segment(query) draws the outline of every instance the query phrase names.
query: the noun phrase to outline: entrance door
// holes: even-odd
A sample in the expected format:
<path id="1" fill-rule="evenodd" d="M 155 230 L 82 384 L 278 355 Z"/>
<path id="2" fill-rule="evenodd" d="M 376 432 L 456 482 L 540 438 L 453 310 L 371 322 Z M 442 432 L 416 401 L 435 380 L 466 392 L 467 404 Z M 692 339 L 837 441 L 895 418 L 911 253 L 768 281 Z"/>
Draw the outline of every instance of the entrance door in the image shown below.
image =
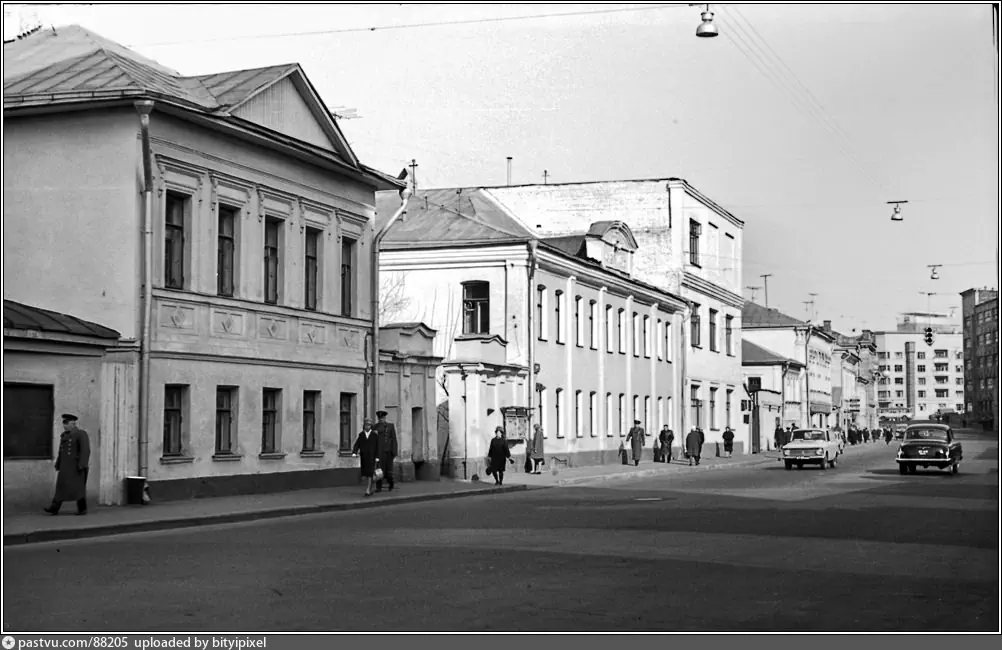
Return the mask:
<path id="1" fill-rule="evenodd" d="M 752 412 L 751 433 L 751 437 L 752 453 L 760 453 L 761 444 L 760 429 L 761 419 L 758 405 L 755 404 Z"/>
<path id="2" fill-rule="evenodd" d="M 412 457 L 414 462 L 424 462 L 427 449 L 425 438 L 425 432 L 424 411 L 422 407 L 413 407 L 411 415 Z"/>

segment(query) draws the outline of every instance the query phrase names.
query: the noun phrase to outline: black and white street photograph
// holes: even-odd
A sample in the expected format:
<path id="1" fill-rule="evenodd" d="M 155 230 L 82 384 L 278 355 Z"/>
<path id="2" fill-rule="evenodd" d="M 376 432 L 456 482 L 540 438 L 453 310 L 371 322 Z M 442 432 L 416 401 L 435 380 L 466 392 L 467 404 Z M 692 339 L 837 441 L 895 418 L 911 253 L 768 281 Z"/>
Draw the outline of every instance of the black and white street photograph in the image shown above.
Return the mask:
<path id="1" fill-rule="evenodd" d="M 805 634 L 1000 633 L 999 389 L 1000 125 L 998 2 L 770 3 L 4 3 L 3 8 L 3 486 L 2 647 L 183 648 L 330 647 L 330 633 Z"/>

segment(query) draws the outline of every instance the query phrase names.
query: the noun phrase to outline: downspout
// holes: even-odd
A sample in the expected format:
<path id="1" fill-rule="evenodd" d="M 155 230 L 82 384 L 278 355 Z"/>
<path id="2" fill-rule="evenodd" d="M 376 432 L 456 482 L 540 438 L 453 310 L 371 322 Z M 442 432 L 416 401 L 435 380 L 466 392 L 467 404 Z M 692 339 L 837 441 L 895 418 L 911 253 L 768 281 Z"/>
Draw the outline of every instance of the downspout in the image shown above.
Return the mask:
<path id="1" fill-rule="evenodd" d="M 143 100 L 133 103 L 140 117 L 144 188 L 143 233 L 144 246 L 143 261 L 143 286 L 140 354 L 139 393 L 139 425 L 137 430 L 138 462 L 138 476 L 144 477 L 148 476 L 150 385 L 150 350 L 153 294 L 152 289 L 152 244 L 153 232 L 152 228 L 153 192 L 153 157 L 149 135 L 150 115 L 154 107 L 154 101 Z"/>
<path id="2" fill-rule="evenodd" d="M 464 411 L 463 417 L 464 433 L 464 447 L 463 468 L 464 472 L 463 479 L 468 481 L 468 433 L 469 429 L 468 412 L 467 373 L 464 367 L 460 365 L 460 369 L 461 379 L 463 383 L 463 395 L 462 395 Z"/>
<path id="3" fill-rule="evenodd" d="M 692 406 L 689 402 L 689 392 L 687 382 L 687 353 L 688 349 L 687 334 L 687 329 L 691 326 L 689 320 L 691 317 L 691 304 L 683 312 L 683 321 L 681 329 L 681 357 L 680 362 L 681 379 L 680 383 L 682 389 L 679 402 L 680 424 L 680 435 L 684 445 L 685 437 L 688 431 L 686 424 L 686 419 L 687 409 Z"/>
<path id="4" fill-rule="evenodd" d="M 528 454 L 529 444 L 533 437 L 534 398 L 536 387 L 534 362 L 535 354 L 535 340 L 533 316 L 534 312 L 533 301 L 535 290 L 533 285 L 538 263 L 537 253 L 538 245 L 538 240 L 530 240 L 528 244 L 528 257 L 527 326 L 528 343 L 527 348 L 528 383 L 527 390 L 527 420 L 529 428 L 527 432 L 528 438 L 526 442 L 526 453 Z"/>
<path id="5" fill-rule="evenodd" d="M 405 213 L 412 190 L 408 186 L 400 190 L 401 206 L 373 238 L 371 272 L 371 317 L 372 321 L 371 332 L 371 401 L 370 406 L 373 411 L 379 410 L 378 400 L 379 368 L 379 334 L 380 330 L 379 315 L 380 298 L 379 293 L 379 266 L 381 242 L 395 222 Z"/>
<path id="6" fill-rule="evenodd" d="M 784 362 L 781 367 L 781 426 L 785 425 L 786 405 L 785 379 L 789 368 L 789 363 Z"/>
<path id="7" fill-rule="evenodd" d="M 805 334 L 805 393 L 805 402 L 807 417 L 807 423 L 805 428 L 811 428 L 813 424 L 812 412 L 811 412 L 810 389 L 809 344 L 811 338 L 812 330 L 812 326 L 808 325 Z"/>

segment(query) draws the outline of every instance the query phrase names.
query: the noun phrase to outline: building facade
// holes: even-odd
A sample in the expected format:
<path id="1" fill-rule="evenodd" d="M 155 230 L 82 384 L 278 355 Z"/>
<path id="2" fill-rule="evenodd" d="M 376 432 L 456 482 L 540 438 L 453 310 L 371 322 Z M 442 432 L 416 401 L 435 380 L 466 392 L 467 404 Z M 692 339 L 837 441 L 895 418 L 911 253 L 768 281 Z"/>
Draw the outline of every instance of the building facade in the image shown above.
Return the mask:
<path id="1" fill-rule="evenodd" d="M 812 426 L 826 428 L 836 426 L 833 420 L 832 379 L 832 359 L 834 352 L 835 336 L 824 328 L 791 317 L 775 309 L 769 309 L 748 301 L 743 309 L 743 338 L 787 358 L 795 359 L 804 364 L 801 419 L 797 426 L 806 427 Z"/>
<path id="2" fill-rule="evenodd" d="M 538 237 L 481 188 L 423 190 L 411 197 L 406 212 L 384 238 L 380 258 L 381 293 L 388 318 L 425 321 L 444 335 L 437 340 L 436 354 L 445 358 L 440 378 L 439 441 L 444 472 L 464 478 L 482 473 L 488 444 L 495 428 L 502 425 L 516 454 L 524 453 L 524 441 L 534 423 L 543 425 L 546 457 L 574 466 L 614 462 L 635 419 L 651 433 L 666 423 L 677 431 L 680 376 L 679 358 L 684 300 L 632 276 L 639 245 L 625 222 L 599 222 L 579 236 Z M 721 424 L 737 414 L 726 409 L 722 392 L 716 416 Z M 384 209 L 381 196 L 380 215 L 393 213 L 400 201 L 390 193 Z"/>
<path id="3" fill-rule="evenodd" d="M 785 429 L 791 426 L 798 428 L 803 427 L 804 374 L 806 367 L 803 362 L 782 355 L 744 338 L 742 344 L 742 366 L 745 384 L 751 398 L 750 424 L 752 432 L 752 439 L 759 441 L 761 451 L 775 450 L 777 446 L 774 434 L 777 427 Z"/>
<path id="4" fill-rule="evenodd" d="M 742 247 L 744 222 L 683 180 L 675 178 L 593 182 L 482 188 L 484 192 L 520 221 L 526 229 L 544 238 L 582 235 L 597 221 L 621 221 L 631 229 L 638 246 L 633 262 L 632 276 L 685 299 L 689 304 L 679 362 L 683 379 L 680 391 L 685 395 L 685 409 L 678 411 L 678 430 L 687 431 L 693 427 L 703 428 L 708 445 L 721 443 L 724 426 L 730 425 L 735 433 L 735 449 L 750 450 L 749 428 L 741 417 L 724 418 L 724 412 L 737 413 L 743 393 L 740 352 L 742 293 Z"/>
<path id="5" fill-rule="evenodd" d="M 999 409 L 998 400 L 998 381 L 999 373 L 998 360 L 999 338 L 998 295 L 997 290 L 981 289 L 970 289 L 962 293 L 964 376 L 966 392 L 966 420 L 968 425 L 997 430 Z"/>
<path id="6" fill-rule="evenodd" d="M 955 413 L 962 414 L 965 409 L 964 361 L 960 328 L 941 319 L 930 318 L 925 324 L 915 315 L 907 315 L 893 332 L 875 332 L 880 377 L 877 388 L 878 416 L 882 423 L 899 420 L 923 420 Z M 929 346 L 925 341 L 925 327 L 933 328 L 933 343 Z"/>
<path id="7" fill-rule="evenodd" d="M 129 402 L 141 405 L 135 421 L 117 429 L 103 421 L 102 435 L 117 436 L 115 445 L 102 445 L 102 472 L 110 484 L 103 501 L 117 503 L 125 475 L 146 476 L 154 499 L 163 496 L 257 491 L 357 481 L 357 462 L 348 452 L 366 409 L 367 337 L 372 321 L 368 287 L 376 191 L 402 188 L 402 184 L 360 163 L 298 64 L 188 78 L 76 26 L 39 32 L 4 46 L 4 265 L 6 297 L 66 310 L 118 330 L 125 342 L 148 353 L 148 373 L 141 363 L 127 374 Z M 52 83 L 48 72 L 57 64 L 76 71 Z M 139 115 L 150 108 L 152 102 L 147 131 Z M 149 294 L 142 278 L 150 274 Z"/>

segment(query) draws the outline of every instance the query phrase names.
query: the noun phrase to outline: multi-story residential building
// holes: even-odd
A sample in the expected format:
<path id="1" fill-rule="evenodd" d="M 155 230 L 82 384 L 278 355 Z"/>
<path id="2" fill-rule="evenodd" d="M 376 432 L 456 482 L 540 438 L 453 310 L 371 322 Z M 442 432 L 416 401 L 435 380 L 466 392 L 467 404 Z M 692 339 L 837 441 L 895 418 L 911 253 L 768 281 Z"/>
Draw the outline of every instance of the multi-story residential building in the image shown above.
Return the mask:
<path id="1" fill-rule="evenodd" d="M 358 462 L 348 454 L 366 409 L 367 337 L 372 324 L 368 283 L 376 191 L 402 188 L 402 183 L 361 164 L 298 64 L 186 77 L 77 26 L 40 31 L 4 46 L 4 297 L 96 322 L 122 334 L 116 370 L 102 375 L 108 384 L 100 422 L 80 423 L 91 430 L 102 502 L 119 502 L 125 475 L 146 477 L 156 498 L 355 482 Z M 431 355 L 431 331 L 404 327 L 395 340 L 410 336 L 411 355 L 384 368 L 408 388 L 398 391 L 427 413 L 425 431 L 432 431 L 434 379 L 422 380 L 438 362 Z M 433 438 L 410 441 L 409 418 L 400 423 L 402 458 L 437 456 Z M 58 435 L 51 421 L 31 435 Z M 40 473 L 51 461 L 23 459 Z"/>
<path id="2" fill-rule="evenodd" d="M 638 243 L 629 226 L 620 221 L 595 222 L 585 234 L 542 238 L 522 224 L 513 208 L 502 205 L 490 191 L 476 188 L 422 190 L 410 198 L 405 215 L 387 232 L 380 256 L 381 292 L 390 318 L 425 321 L 441 333 L 436 354 L 445 358 L 440 379 L 440 446 L 444 451 L 444 464 L 455 476 L 468 477 L 482 472 L 487 447 L 495 427 L 504 426 L 511 445 L 523 442 L 531 424 L 543 425 L 546 455 L 577 466 L 615 461 L 626 434 L 637 419 L 650 434 L 666 423 L 678 432 L 681 373 L 680 365 L 684 299 L 635 278 Z M 736 420 L 735 397 L 723 386 L 713 392 L 710 416 L 718 429 Z M 395 194 L 380 197 L 380 215 L 392 214 L 400 203 Z"/>
<path id="3" fill-rule="evenodd" d="M 997 290 L 983 289 L 969 289 L 961 294 L 962 298 L 964 368 L 964 380 L 966 391 L 966 424 L 974 424 L 989 429 L 997 429 L 999 409 L 998 400 L 999 389 L 998 382 L 999 373 L 998 360 L 999 338 L 998 295 Z"/>
<path id="4" fill-rule="evenodd" d="M 760 446 L 759 450 L 774 450 L 776 446 L 774 433 L 777 426 L 785 429 L 790 426 L 799 427 L 803 425 L 802 414 L 805 363 L 774 352 L 747 339 L 742 339 L 742 365 L 745 384 L 752 397 L 751 423 L 753 444 L 757 441 Z"/>
<path id="5" fill-rule="evenodd" d="M 743 311 L 743 338 L 784 358 L 794 359 L 804 364 L 802 396 L 802 407 L 798 426 L 830 427 L 836 424 L 830 420 L 833 411 L 832 392 L 832 358 L 834 351 L 835 336 L 829 330 L 791 317 L 775 309 L 766 308 L 750 301 L 745 303 Z M 784 416 L 784 421 L 792 419 Z"/>
<path id="6" fill-rule="evenodd" d="M 877 402 L 876 387 L 880 377 L 877 360 L 877 351 L 873 331 L 863 330 L 859 335 L 845 335 L 835 332 L 836 343 L 834 349 L 835 355 L 850 355 L 857 360 L 854 364 L 855 371 L 847 381 L 855 381 L 855 393 L 851 394 L 841 391 L 842 402 L 846 404 L 843 414 L 846 420 L 859 428 L 875 429 L 880 425 L 877 413 Z M 825 321 L 826 328 L 831 329 L 829 321 Z"/>
<path id="7" fill-rule="evenodd" d="M 899 322 L 897 331 L 875 331 L 880 377 L 877 388 L 878 416 L 882 422 L 906 419 L 927 419 L 955 412 L 963 413 L 965 408 L 964 366 L 961 331 L 958 325 L 949 323 L 943 315 L 908 314 Z M 929 346 L 925 341 L 926 327 L 933 328 L 933 343 Z"/>
<path id="8" fill-rule="evenodd" d="M 679 411 L 678 428 L 684 431 L 696 426 L 703 428 L 708 445 L 722 442 L 723 426 L 718 414 L 725 408 L 735 409 L 732 399 L 741 399 L 742 372 L 740 354 L 743 221 L 681 179 L 666 178 L 645 180 L 591 182 L 482 188 L 484 192 L 518 219 L 528 229 L 542 237 L 583 236 L 596 222 L 621 221 L 630 228 L 638 244 L 632 276 L 683 298 L 691 305 L 684 336 L 684 354 L 680 360 L 687 409 Z M 735 449 L 749 449 L 750 443 L 746 418 L 734 418 Z"/>

